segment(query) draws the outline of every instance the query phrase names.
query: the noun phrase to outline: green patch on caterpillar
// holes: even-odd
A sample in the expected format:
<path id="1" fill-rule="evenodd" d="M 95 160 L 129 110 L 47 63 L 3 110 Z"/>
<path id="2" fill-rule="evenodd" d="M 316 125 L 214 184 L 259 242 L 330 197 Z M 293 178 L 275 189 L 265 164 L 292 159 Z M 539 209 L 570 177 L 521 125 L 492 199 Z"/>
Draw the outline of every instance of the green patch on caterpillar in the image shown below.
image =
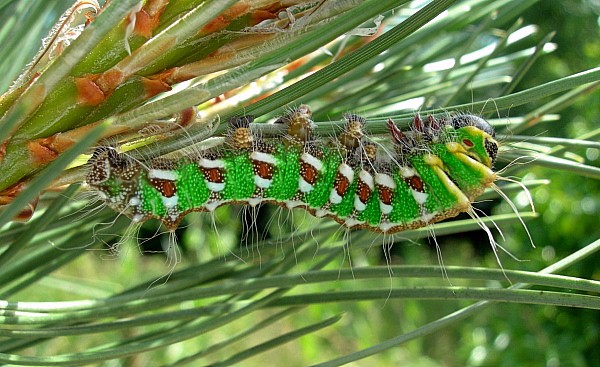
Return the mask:
<path id="1" fill-rule="evenodd" d="M 252 116 L 230 118 L 228 134 L 222 145 L 179 159 L 156 158 L 146 162 L 137 161 L 109 146 L 101 146 L 95 150 L 90 161 L 86 182 L 109 207 L 139 223 L 153 218 L 159 220 L 169 231 L 174 231 L 189 212 L 213 212 L 218 207 L 229 204 L 242 204 L 254 207 L 269 202 L 287 208 L 302 208 L 315 217 L 329 217 L 347 229 L 365 229 L 376 233 L 391 234 L 410 229 L 421 228 L 470 210 L 472 202 L 498 178 L 492 168 L 498 152 L 498 146 L 492 127 L 482 118 L 467 114 L 458 114 L 436 118 L 432 116 L 422 119 L 417 115 L 407 131 L 400 130 L 392 120 L 388 121 L 391 148 L 386 148 L 366 135 L 363 130 L 366 120 L 361 116 L 350 114 L 344 116 L 345 124 L 340 134 L 333 139 L 317 138 L 313 132 L 314 127 L 309 106 L 302 105 L 274 122 L 285 126 L 285 134 L 274 137 L 262 137 L 251 130 Z"/>

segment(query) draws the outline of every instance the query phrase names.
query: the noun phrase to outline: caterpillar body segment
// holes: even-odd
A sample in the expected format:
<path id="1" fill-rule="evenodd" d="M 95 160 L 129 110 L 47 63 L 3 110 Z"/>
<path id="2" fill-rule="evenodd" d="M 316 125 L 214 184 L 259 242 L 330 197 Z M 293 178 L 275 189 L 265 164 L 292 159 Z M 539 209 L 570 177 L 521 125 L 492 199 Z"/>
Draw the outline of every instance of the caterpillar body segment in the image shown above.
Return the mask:
<path id="1" fill-rule="evenodd" d="M 257 138 L 248 127 L 253 118 L 247 116 L 231 119 L 227 141 L 222 147 L 178 160 L 156 159 L 143 165 L 110 147 L 98 147 L 91 159 L 87 182 L 109 206 L 139 222 L 154 218 L 159 219 L 168 229 L 174 229 L 187 213 L 195 211 L 214 211 L 217 207 L 228 204 L 244 204 L 254 206 L 264 203 L 271 203 L 290 208 L 301 207 L 317 217 L 330 217 L 347 228 L 360 228 L 380 233 L 391 233 L 417 228 L 455 216 L 469 209 L 473 200 L 497 179 L 492 167 L 498 151 L 492 128 L 485 120 L 469 114 L 437 119 L 431 116 L 424 121 L 417 116 L 410 130 L 402 131 L 390 120 L 388 124 L 393 149 L 378 149 L 362 131 L 366 119 L 356 115 L 345 115 L 346 125 L 334 141 L 319 140 L 314 137 L 310 109 L 303 105 L 277 121 L 287 125 L 288 133 L 281 138 Z"/>

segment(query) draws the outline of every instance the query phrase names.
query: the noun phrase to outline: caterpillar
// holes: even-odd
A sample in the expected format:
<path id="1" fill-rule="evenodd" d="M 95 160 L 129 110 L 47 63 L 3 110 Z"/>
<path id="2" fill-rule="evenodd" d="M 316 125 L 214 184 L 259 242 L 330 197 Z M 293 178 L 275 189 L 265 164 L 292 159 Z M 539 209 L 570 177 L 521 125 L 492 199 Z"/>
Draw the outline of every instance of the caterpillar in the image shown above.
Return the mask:
<path id="1" fill-rule="evenodd" d="M 390 150 L 376 143 L 364 133 L 365 118 L 354 114 L 344 114 L 345 126 L 335 139 L 316 139 L 310 108 L 304 104 L 274 122 L 285 125 L 285 135 L 272 138 L 261 137 L 250 129 L 254 117 L 246 116 L 231 118 L 224 145 L 177 160 L 160 158 L 144 163 L 137 161 L 109 146 L 101 146 L 94 151 L 90 160 L 86 182 L 108 206 L 139 223 L 155 217 L 173 231 L 187 213 L 201 211 L 213 211 L 224 204 L 246 204 L 254 207 L 263 203 L 272 203 L 289 208 L 301 207 L 316 217 L 330 217 L 345 227 L 389 234 L 422 227 L 457 215 L 470 209 L 473 201 L 497 179 L 492 168 L 499 150 L 492 126 L 482 118 L 467 113 L 437 118 L 429 116 L 424 120 L 417 114 L 409 130 L 403 131 L 390 118 L 387 123 L 391 146 Z"/>

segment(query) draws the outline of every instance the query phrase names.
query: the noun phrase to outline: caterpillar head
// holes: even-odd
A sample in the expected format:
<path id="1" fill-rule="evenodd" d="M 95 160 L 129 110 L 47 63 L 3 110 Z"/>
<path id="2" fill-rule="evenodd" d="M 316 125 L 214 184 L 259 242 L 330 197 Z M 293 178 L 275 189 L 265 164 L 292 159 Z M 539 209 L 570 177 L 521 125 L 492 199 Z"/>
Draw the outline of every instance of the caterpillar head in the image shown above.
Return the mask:
<path id="1" fill-rule="evenodd" d="M 458 115 L 451 118 L 450 125 L 457 131 L 458 142 L 466 151 L 470 157 L 491 168 L 496 160 L 498 149 L 498 143 L 494 138 L 495 134 L 493 129 L 489 123 L 483 119 L 479 117 L 471 115 Z"/>
<path id="2" fill-rule="evenodd" d="M 90 169 L 86 178 L 86 183 L 99 192 L 101 197 L 111 202 L 117 202 L 122 201 L 123 196 L 127 194 L 126 188 L 132 185 L 132 181 L 139 171 L 138 164 L 133 161 L 122 154 L 118 153 L 115 148 L 106 146 L 101 146 L 94 151 L 91 158 L 88 163 L 90 165 Z"/>

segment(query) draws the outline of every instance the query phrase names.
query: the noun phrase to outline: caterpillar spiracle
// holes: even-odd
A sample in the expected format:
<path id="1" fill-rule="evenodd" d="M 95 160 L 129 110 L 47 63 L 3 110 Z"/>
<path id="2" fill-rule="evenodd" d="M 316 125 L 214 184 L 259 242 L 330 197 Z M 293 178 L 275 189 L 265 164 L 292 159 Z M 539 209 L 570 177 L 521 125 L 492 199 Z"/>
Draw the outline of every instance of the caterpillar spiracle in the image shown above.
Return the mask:
<path id="1" fill-rule="evenodd" d="M 108 206 L 139 223 L 155 217 L 173 231 L 187 213 L 201 211 L 213 212 L 219 206 L 233 203 L 255 206 L 265 203 L 272 203 L 289 208 L 302 207 L 315 217 L 330 217 L 345 227 L 388 234 L 423 227 L 469 210 L 473 201 L 496 180 L 496 174 L 492 169 L 498 150 L 492 127 L 482 118 L 467 114 L 421 119 L 417 114 L 410 129 L 402 132 L 390 118 L 387 125 L 393 149 L 383 149 L 362 132 L 366 120 L 358 115 L 344 115 L 345 126 L 335 139 L 321 139 L 314 136 L 310 108 L 303 105 L 275 121 L 288 126 L 285 135 L 273 138 L 260 137 L 249 128 L 253 118 L 246 116 L 231 119 L 228 135 L 223 145 L 177 160 L 157 159 L 142 163 L 108 146 L 101 146 L 95 150 L 89 163 L 90 167 L 86 182 Z"/>

